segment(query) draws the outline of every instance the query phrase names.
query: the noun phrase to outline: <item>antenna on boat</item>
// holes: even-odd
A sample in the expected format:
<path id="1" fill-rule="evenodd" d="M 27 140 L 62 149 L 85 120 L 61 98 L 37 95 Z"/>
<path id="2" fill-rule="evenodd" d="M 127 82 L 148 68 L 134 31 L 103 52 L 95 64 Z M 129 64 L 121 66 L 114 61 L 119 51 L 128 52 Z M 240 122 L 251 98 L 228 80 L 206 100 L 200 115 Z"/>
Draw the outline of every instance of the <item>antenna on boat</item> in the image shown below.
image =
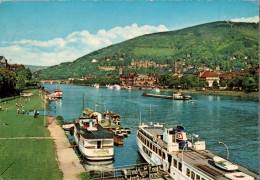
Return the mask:
<path id="1" fill-rule="evenodd" d="M 82 107 L 82 111 L 84 111 L 84 91 L 83 93 L 83 100 L 82 104 L 83 102 Z"/>
<path id="2" fill-rule="evenodd" d="M 148 111 L 150 112 L 150 116 L 149 119 L 150 117 L 149 121 L 151 124 L 151 114 L 152 110 L 151 109 L 151 104 L 150 107 Z"/>
<path id="3" fill-rule="evenodd" d="M 139 125 L 141 125 L 141 110 L 140 113 L 140 120 L 139 118 L 140 122 Z"/>

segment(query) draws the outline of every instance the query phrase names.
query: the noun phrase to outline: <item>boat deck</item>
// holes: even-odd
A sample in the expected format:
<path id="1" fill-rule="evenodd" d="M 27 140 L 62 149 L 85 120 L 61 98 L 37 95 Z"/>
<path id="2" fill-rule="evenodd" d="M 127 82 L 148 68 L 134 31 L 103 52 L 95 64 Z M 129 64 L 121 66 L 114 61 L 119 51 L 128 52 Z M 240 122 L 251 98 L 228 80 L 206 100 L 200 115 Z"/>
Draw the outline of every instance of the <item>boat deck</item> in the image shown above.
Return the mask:
<path id="1" fill-rule="evenodd" d="M 192 148 L 188 148 L 190 149 L 188 150 L 183 151 L 183 156 L 182 158 L 182 153 L 178 152 L 172 152 L 171 154 L 178 157 L 180 159 L 184 158 L 183 159 L 184 162 L 201 171 L 202 171 L 209 176 L 215 179 L 222 180 L 230 179 L 224 176 L 227 174 L 237 172 L 242 172 L 255 178 L 256 179 L 258 179 L 259 175 L 258 176 L 257 172 L 252 171 L 247 168 L 240 165 L 232 162 L 234 164 L 238 166 L 238 170 L 234 171 L 226 171 L 221 169 L 217 167 L 214 163 L 213 156 L 219 156 L 215 154 L 208 150 L 199 150 L 199 151 Z"/>
<path id="2" fill-rule="evenodd" d="M 86 129 L 82 127 L 80 127 L 79 123 L 76 123 L 75 125 L 77 129 L 83 137 L 83 138 L 88 139 L 113 139 L 113 135 L 109 134 L 105 129 L 100 126 L 97 127 L 98 130 L 96 131 L 89 131 Z"/>
<path id="3" fill-rule="evenodd" d="M 252 171 L 249 169 L 238 164 L 231 162 L 234 164 L 238 166 L 238 170 L 229 172 L 221 169 L 217 167 L 214 163 L 213 157 L 219 155 L 217 155 L 212 152 L 208 150 L 196 150 L 192 148 L 189 148 L 189 150 L 184 150 L 182 154 L 181 150 L 177 152 L 170 152 L 171 155 L 178 157 L 178 158 L 183 160 L 186 164 L 188 164 L 193 167 L 193 168 L 198 169 L 206 174 L 211 177 L 215 179 L 222 180 L 226 180 L 230 178 L 225 177 L 225 174 L 228 174 L 236 172 L 242 172 L 253 177 L 256 179 L 260 178 L 259 177 L 259 173 Z M 143 128 L 148 132 L 155 137 L 157 137 L 157 135 L 162 135 L 163 133 L 163 129 L 161 128 Z M 162 139 L 158 138 L 157 139 L 157 144 L 162 147 L 166 149 L 167 145 Z"/>

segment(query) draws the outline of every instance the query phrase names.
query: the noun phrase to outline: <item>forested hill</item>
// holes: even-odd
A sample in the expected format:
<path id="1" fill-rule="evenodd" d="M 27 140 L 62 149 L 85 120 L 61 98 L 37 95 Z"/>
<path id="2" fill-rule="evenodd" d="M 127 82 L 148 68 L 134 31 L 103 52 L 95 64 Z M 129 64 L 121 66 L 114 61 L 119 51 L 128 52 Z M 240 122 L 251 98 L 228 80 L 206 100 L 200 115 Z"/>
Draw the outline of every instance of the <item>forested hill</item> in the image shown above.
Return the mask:
<path id="1" fill-rule="evenodd" d="M 171 67 L 173 70 L 173 65 L 176 60 L 181 60 L 186 59 L 185 64 L 187 66 L 202 66 L 204 65 L 213 69 L 219 65 L 222 71 L 228 70 L 234 66 L 246 69 L 256 65 L 258 62 L 258 52 L 259 28 L 258 24 L 252 23 L 214 22 L 174 31 L 155 33 L 141 36 L 98 50 L 79 58 L 73 62 L 63 63 L 37 72 L 37 77 L 41 79 L 66 79 L 70 77 L 80 77 L 88 75 L 95 75 L 99 76 L 110 75 L 116 75 L 118 72 L 117 67 L 124 67 L 123 69 L 124 73 L 133 72 L 141 72 L 145 73 L 152 72 L 167 72 Z M 158 64 L 168 64 L 168 66 L 163 68 L 154 67 L 146 68 L 130 67 L 132 58 L 136 61 L 145 60 L 156 62 Z M 101 66 L 109 66 L 107 67 L 115 66 L 116 70 L 107 71 L 97 68 Z M 92 63 L 93 58 L 99 61 L 96 63 Z"/>

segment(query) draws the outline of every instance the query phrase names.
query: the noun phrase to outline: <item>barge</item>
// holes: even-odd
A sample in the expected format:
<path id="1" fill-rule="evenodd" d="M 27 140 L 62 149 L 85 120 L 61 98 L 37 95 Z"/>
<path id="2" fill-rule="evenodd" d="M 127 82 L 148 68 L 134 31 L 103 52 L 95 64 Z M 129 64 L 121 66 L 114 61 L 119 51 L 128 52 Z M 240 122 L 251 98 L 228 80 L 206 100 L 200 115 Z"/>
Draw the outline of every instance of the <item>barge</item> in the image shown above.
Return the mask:
<path id="1" fill-rule="evenodd" d="M 137 144 L 141 155 L 149 164 L 154 165 L 161 165 L 165 171 L 167 171 L 173 179 L 180 180 L 211 180 L 215 179 L 220 180 L 225 180 L 229 179 L 236 180 L 253 180 L 259 178 L 259 174 L 253 171 L 238 164 L 232 162 L 233 167 L 237 166 L 237 168 L 229 169 L 230 171 L 225 170 L 221 168 L 215 164 L 217 155 L 210 151 L 206 149 L 206 145 L 205 141 L 198 141 L 198 135 L 192 134 L 187 134 L 185 129 L 181 126 L 173 127 L 169 126 L 165 126 L 158 123 L 151 123 L 145 124 L 143 123 L 139 125 L 137 133 Z"/>
<path id="2" fill-rule="evenodd" d="M 166 99 L 181 100 L 191 100 L 192 98 L 191 96 L 182 94 L 183 93 L 176 92 L 178 93 L 174 93 L 172 96 L 162 95 L 155 94 L 149 93 L 143 93 L 142 96 L 150 97 L 161 98 Z"/>

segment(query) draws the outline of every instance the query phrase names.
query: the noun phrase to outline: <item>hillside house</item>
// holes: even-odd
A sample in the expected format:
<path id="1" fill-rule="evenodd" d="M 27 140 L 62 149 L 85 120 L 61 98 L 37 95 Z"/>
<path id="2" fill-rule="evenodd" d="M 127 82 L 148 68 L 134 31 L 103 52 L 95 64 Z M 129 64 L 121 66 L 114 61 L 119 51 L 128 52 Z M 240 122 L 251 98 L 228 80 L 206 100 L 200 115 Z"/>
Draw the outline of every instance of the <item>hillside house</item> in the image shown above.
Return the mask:
<path id="1" fill-rule="evenodd" d="M 92 62 L 93 63 L 97 63 L 99 61 L 96 59 L 92 59 L 91 63 Z"/>
<path id="2" fill-rule="evenodd" d="M 96 79 L 96 76 L 94 75 L 88 75 L 84 78 L 87 79 Z"/>
<path id="3" fill-rule="evenodd" d="M 5 68 L 9 68 L 9 63 L 8 65 L 7 60 L 4 56 L 0 56 L 0 67 L 1 69 Z"/>
<path id="4" fill-rule="evenodd" d="M 204 81 L 208 82 L 209 86 L 208 84 L 208 87 L 212 87 L 213 86 L 213 82 L 215 81 L 219 84 L 220 79 L 219 76 L 218 76 L 214 73 L 212 72 L 206 71 L 202 73 L 200 73 L 199 79 L 200 81 Z"/>
<path id="5" fill-rule="evenodd" d="M 25 66 L 21 64 L 13 64 L 9 66 L 9 69 L 13 71 L 16 71 L 18 68 L 25 69 Z"/>

